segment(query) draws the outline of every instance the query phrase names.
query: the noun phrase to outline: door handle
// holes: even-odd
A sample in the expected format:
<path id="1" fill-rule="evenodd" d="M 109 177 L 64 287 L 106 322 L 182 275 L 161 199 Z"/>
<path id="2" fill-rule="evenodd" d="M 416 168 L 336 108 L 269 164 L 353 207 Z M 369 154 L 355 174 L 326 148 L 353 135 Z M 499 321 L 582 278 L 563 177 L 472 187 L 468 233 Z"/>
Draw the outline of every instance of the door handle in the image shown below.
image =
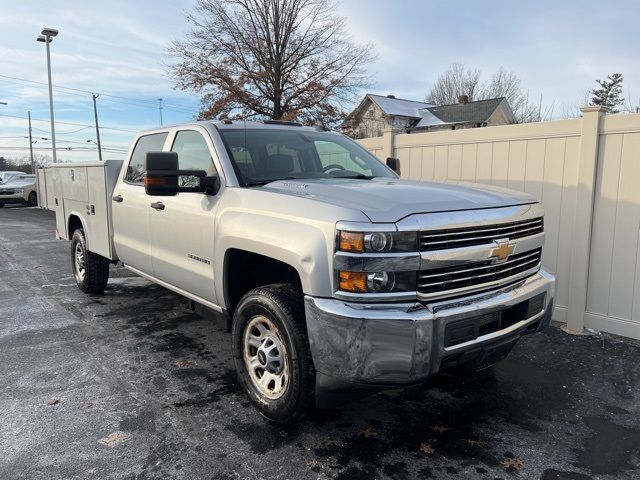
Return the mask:
<path id="1" fill-rule="evenodd" d="M 112 197 L 112 200 L 119 203 L 123 202 L 123 197 L 120 195 L 116 195 Z"/>
<path id="2" fill-rule="evenodd" d="M 149 205 L 153 208 L 157 210 L 163 210 L 165 209 L 165 205 L 160 201 L 156 202 L 153 202 Z"/>

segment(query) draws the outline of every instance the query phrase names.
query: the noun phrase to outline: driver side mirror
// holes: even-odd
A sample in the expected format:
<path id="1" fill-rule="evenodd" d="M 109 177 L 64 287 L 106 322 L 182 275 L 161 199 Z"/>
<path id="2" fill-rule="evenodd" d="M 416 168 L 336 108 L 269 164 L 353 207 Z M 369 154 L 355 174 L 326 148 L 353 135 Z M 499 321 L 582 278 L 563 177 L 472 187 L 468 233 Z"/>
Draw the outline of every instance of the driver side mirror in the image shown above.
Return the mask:
<path id="1" fill-rule="evenodd" d="M 144 184 L 146 194 L 152 196 L 174 196 L 181 192 L 202 192 L 213 196 L 219 189 L 220 184 L 218 176 L 207 176 L 207 172 L 203 170 L 178 170 L 178 154 L 174 152 L 147 152 L 145 158 L 145 165 Z M 199 179 L 198 185 L 192 186 L 181 186 L 178 178 L 183 176 L 196 177 Z"/>
<path id="2" fill-rule="evenodd" d="M 386 165 L 399 175 L 400 175 L 400 162 L 398 158 L 388 157 L 386 160 Z"/>

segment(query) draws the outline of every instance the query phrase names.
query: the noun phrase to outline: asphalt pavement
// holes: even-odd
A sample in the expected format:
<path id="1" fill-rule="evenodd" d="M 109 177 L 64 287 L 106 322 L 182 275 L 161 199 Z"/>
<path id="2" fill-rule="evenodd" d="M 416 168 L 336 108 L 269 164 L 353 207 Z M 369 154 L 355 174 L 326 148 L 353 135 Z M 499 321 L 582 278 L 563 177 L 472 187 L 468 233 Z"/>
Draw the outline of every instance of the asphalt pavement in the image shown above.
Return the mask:
<path id="1" fill-rule="evenodd" d="M 36 208 L 0 208 L 0 479 L 150 478 L 185 479 L 454 479 L 640 479 L 640 344 L 609 336 L 570 336 L 554 326 L 541 333 L 524 338 L 505 361 L 480 373 L 449 372 L 438 375 L 422 386 L 382 393 L 339 409 L 318 411 L 297 425 L 285 428 L 273 426 L 262 419 L 239 390 L 231 358 L 230 337 L 213 317 L 190 312 L 186 299 L 119 268 L 114 269 L 105 295 L 83 295 L 76 287 L 71 273 L 69 243 L 54 239 L 54 214 Z"/>

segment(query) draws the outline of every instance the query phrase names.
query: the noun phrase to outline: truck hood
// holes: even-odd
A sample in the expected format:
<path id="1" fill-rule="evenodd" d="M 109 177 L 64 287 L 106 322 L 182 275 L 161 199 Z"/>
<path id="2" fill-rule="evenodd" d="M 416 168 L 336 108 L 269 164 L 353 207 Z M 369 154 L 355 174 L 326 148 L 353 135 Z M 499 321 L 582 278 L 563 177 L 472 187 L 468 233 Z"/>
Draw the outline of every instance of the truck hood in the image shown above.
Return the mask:
<path id="1" fill-rule="evenodd" d="M 282 180 L 269 183 L 261 189 L 294 196 L 300 196 L 347 208 L 358 209 L 374 223 L 396 222 L 407 216 L 414 214 L 492 208 L 537 203 L 536 199 L 527 194 L 494 186 L 460 182 L 435 182 L 382 178 L 368 179 L 326 179 Z"/>

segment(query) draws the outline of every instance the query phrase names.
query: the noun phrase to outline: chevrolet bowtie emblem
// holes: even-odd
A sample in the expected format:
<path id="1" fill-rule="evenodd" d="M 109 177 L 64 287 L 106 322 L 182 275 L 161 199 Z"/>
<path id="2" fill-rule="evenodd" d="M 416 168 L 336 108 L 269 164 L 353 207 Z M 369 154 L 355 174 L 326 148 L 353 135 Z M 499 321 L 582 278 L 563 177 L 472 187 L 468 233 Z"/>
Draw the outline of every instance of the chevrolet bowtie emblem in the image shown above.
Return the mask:
<path id="1" fill-rule="evenodd" d="M 499 261 L 503 261 L 507 259 L 511 255 L 515 248 L 515 244 L 510 244 L 508 239 L 503 240 L 496 240 L 497 246 L 490 251 L 489 258 L 494 258 Z"/>

